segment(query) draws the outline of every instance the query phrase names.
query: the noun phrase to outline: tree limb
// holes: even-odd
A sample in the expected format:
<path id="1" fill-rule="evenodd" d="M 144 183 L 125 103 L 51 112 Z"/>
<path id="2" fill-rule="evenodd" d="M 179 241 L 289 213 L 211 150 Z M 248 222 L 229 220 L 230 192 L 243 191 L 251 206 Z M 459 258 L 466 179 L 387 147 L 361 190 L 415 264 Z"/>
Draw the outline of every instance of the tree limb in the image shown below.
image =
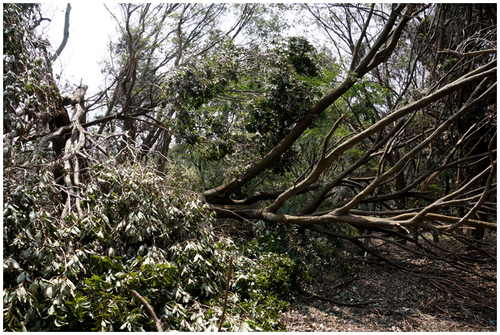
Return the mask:
<path id="1" fill-rule="evenodd" d="M 256 164 L 246 171 L 243 177 L 238 179 L 234 179 L 227 184 L 205 191 L 202 195 L 208 200 L 227 197 L 235 191 L 257 176 L 293 145 L 293 144 L 318 116 L 354 85 L 358 80 L 362 76 L 385 60 L 385 57 L 380 57 L 374 58 L 378 51 L 382 46 L 405 5 L 398 5 L 391 15 L 382 33 L 377 41 L 355 70 L 356 74 L 356 78 L 350 75 L 332 91 L 328 94 L 309 110 L 287 135 L 267 154 Z M 399 39 L 403 28 L 408 20 L 405 16 L 400 21 L 398 27 L 391 36 L 395 40 Z M 389 54 L 395 49 L 396 43 L 392 43 L 384 49 L 384 52 Z M 370 62 L 370 67 L 367 66 Z"/>
<path id="2" fill-rule="evenodd" d="M 445 53 L 454 55 L 460 57 L 470 57 L 485 54 L 495 54 L 497 53 L 497 49 L 493 49 L 481 50 L 465 53 L 463 53 L 447 49 L 445 49 L 437 53 Z"/>
<path id="3" fill-rule="evenodd" d="M 59 56 L 62 52 L 66 45 L 69 37 L 69 23 L 71 7 L 70 3 L 68 3 L 66 8 L 65 21 L 63 33 L 63 39 L 60 45 L 53 56 L 50 58 L 51 62 L 54 62 Z"/>

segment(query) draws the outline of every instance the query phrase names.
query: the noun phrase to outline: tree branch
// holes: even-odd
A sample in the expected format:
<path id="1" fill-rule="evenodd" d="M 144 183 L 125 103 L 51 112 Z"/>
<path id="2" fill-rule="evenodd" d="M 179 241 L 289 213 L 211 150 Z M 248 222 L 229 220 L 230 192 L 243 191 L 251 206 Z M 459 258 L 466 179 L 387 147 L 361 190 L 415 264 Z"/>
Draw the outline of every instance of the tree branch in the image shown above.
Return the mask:
<path id="1" fill-rule="evenodd" d="M 486 54 L 495 54 L 497 53 L 497 49 L 491 49 L 475 51 L 466 53 L 462 53 L 455 51 L 447 49 L 445 49 L 441 51 L 438 51 L 438 53 L 445 53 L 454 55 L 460 57 L 471 57 Z"/>
<path id="2" fill-rule="evenodd" d="M 293 144 L 318 116 L 354 85 L 358 80 L 362 76 L 385 60 L 385 57 L 374 58 L 378 50 L 383 44 L 405 5 L 399 5 L 392 13 L 380 37 L 367 55 L 358 66 L 355 71 L 357 75 L 356 78 L 349 76 L 332 91 L 311 108 L 289 133 L 285 138 L 280 141 L 277 145 L 256 164 L 246 171 L 243 177 L 238 179 L 234 179 L 228 183 L 204 192 L 202 194 L 208 201 L 223 198 L 228 196 L 254 178 L 262 172 L 280 156 L 292 146 Z M 409 19 L 403 17 L 392 35 L 393 41 L 399 39 L 403 28 Z M 390 54 L 394 49 L 397 43 L 392 43 L 384 49 L 384 53 Z M 370 67 L 366 66 L 370 61 Z"/>
<path id="3" fill-rule="evenodd" d="M 156 315 L 154 311 L 148 302 L 137 292 L 135 290 L 131 290 L 132 294 L 144 305 L 149 314 L 153 319 L 155 322 L 158 332 L 163 332 L 161 322 Z"/>
<path id="4" fill-rule="evenodd" d="M 63 33 L 63 39 L 59 47 L 51 58 L 51 62 L 54 62 L 59 56 L 62 52 L 66 45 L 69 37 L 69 23 L 71 7 L 70 3 L 68 3 L 66 9 L 65 19 L 65 23 Z"/>

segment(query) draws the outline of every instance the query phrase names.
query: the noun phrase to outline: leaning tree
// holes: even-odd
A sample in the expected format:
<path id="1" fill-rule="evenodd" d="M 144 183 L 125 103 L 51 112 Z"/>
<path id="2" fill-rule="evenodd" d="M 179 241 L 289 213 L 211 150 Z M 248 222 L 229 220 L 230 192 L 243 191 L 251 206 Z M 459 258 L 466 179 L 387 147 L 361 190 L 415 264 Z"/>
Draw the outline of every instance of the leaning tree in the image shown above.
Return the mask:
<path id="1" fill-rule="evenodd" d="M 319 27 L 325 30 L 339 52 L 338 60 L 342 65 L 340 76 L 333 84 L 333 89 L 312 104 L 275 145 L 262 157 L 252 162 L 236 177 L 221 185 L 201 192 L 219 217 L 254 219 L 303 227 L 349 240 L 365 250 L 379 256 L 360 242 L 361 236 L 350 236 L 334 231 L 337 225 L 346 224 L 363 229 L 375 230 L 398 237 L 392 242 L 402 247 L 405 242 L 411 242 L 420 252 L 433 245 L 421 232 L 431 232 L 437 242 L 439 234 L 459 234 L 465 226 L 474 231 L 495 230 L 496 117 L 496 6 L 453 6 L 454 16 L 447 6 L 398 5 L 388 10 L 378 10 L 372 7 L 320 5 L 306 7 Z M 301 138 L 323 114 L 330 115 L 331 129 L 317 142 L 315 161 L 281 190 L 233 196 L 248 183 L 255 183 L 274 162 L 301 143 Z M 461 30 L 463 15 L 467 15 L 467 31 Z M 292 210 L 288 205 L 293 202 L 302 204 Z M 348 134 L 338 131 L 342 126 L 350 130 Z M 418 236 L 422 236 L 426 244 L 419 244 Z"/>

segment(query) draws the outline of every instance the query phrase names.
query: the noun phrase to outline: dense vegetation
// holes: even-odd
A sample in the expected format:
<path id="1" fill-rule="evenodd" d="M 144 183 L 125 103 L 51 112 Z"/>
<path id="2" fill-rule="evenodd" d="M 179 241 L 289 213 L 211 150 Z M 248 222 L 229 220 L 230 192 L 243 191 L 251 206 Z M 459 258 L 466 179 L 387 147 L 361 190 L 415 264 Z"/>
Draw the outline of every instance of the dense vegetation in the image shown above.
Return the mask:
<path id="1" fill-rule="evenodd" d="M 476 259 L 457 254 L 439 241 L 453 239 L 492 259 L 481 238 L 496 231 L 496 4 L 329 5 L 189 4 L 122 4 L 110 10 L 120 33 L 110 45 L 109 58 L 103 62 L 104 90 L 87 98 L 85 83 L 73 83 L 75 92 L 65 92 L 55 80 L 51 67 L 58 56 L 37 28 L 44 19 L 38 4 L 4 4 L 3 231 L 4 285 L 4 331 L 140 331 L 157 329 L 155 322 L 135 293 L 146 299 L 166 330 L 200 331 L 222 329 L 235 331 L 283 329 L 279 314 L 300 291 L 301 283 L 314 281 L 323 268 L 340 275 L 351 270 L 343 251 L 347 242 L 395 267 L 411 271 L 421 270 L 382 255 L 369 239 L 378 239 L 488 281 L 473 264 Z M 292 27 L 287 17 L 301 16 L 305 25 Z M 226 291 L 228 271 L 232 277 Z"/>

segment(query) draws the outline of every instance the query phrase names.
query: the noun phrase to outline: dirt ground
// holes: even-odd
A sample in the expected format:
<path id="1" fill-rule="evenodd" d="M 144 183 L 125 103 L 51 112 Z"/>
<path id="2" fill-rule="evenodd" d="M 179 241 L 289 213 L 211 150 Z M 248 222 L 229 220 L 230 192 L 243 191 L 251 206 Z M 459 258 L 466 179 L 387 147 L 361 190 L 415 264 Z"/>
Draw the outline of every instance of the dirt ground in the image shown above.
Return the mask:
<path id="1" fill-rule="evenodd" d="M 413 273 L 389 266 L 372 257 L 365 258 L 361 255 L 349 254 L 348 260 L 354 269 L 347 277 L 339 278 L 334 274 L 325 272 L 316 282 L 302 285 L 303 290 L 292 303 L 290 309 L 282 313 L 287 332 L 304 331 L 436 331 L 488 331 L 497 332 L 496 235 L 490 236 L 491 250 L 494 259 L 485 257 L 482 253 L 465 249 L 456 251 L 462 256 L 472 258 L 477 261 L 469 263 L 470 269 L 490 278 L 490 281 L 458 270 L 445 264 L 394 249 L 391 245 L 379 246 L 385 255 L 420 270 L 420 273 Z"/>

